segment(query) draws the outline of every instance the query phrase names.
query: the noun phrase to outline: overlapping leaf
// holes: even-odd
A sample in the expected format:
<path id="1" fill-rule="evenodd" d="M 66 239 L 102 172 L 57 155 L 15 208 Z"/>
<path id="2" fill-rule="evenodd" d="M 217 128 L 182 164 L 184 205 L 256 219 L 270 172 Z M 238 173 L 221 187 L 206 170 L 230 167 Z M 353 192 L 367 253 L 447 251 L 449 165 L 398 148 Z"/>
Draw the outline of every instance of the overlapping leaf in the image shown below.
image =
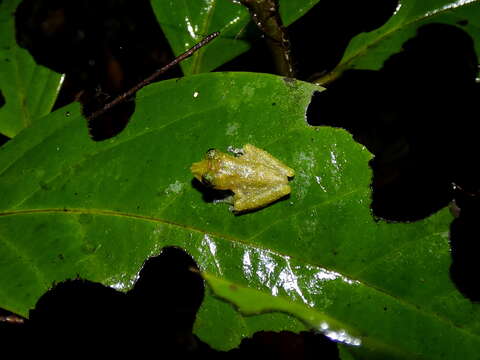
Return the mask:
<path id="1" fill-rule="evenodd" d="M 287 26 L 294 22 L 302 16 L 315 5 L 321 0 L 305 0 L 297 1 L 283 0 L 279 0 L 279 10 L 283 25 Z"/>
<path id="2" fill-rule="evenodd" d="M 35 63 L 33 59 L 27 51 L 19 47 L 15 40 L 14 12 L 21 0 L 5 0 L 0 3 L 0 89 L 5 99 L 5 105 L 0 108 L 0 133 L 13 137 L 21 130 L 30 125 L 38 118 L 49 113 L 55 100 L 63 79 L 61 75 Z"/>
<path id="3" fill-rule="evenodd" d="M 231 73 L 203 75 L 162 82 L 145 88 L 137 95 L 137 109 L 127 128 L 116 138 L 99 143 L 89 140 L 84 120 L 75 106 L 55 112 L 0 149 L 0 306 L 25 315 L 40 295 L 56 281 L 80 276 L 125 290 L 130 287 L 144 260 L 169 245 L 181 246 L 191 254 L 208 277 L 211 287 L 197 319 L 196 333 L 215 347 L 226 349 L 237 345 L 241 338 L 259 330 L 302 329 L 312 326 L 338 340 L 357 345 L 347 349 L 360 358 L 380 353 L 382 357 L 416 358 L 475 358 L 480 342 L 480 310 L 458 293 L 449 279 L 448 211 L 444 211 L 420 222 L 409 224 L 389 224 L 375 221 L 370 214 L 370 172 L 368 166 L 370 154 L 341 129 L 308 127 L 303 116 L 315 86 L 268 75 Z M 257 212 L 236 216 L 230 212 L 227 204 L 206 202 L 200 188 L 193 181 L 189 168 L 209 148 L 241 147 L 247 142 L 265 149 L 296 170 L 291 196 Z M 241 312 L 218 297 L 234 302 Z"/>
<path id="4" fill-rule="evenodd" d="M 476 23 L 480 14 L 480 0 L 464 0 L 460 1 L 444 0 L 417 1 L 413 0 L 400 0 L 397 8 L 394 14 L 386 24 L 376 30 L 356 36 L 351 42 L 346 50 L 343 58 L 337 67 L 329 77 L 334 77 L 343 71 L 349 68 L 377 70 L 381 68 L 385 60 L 393 54 L 399 52 L 406 41 L 414 37 L 420 27 L 433 23 L 440 23 L 461 26 L 474 40 L 477 54 L 480 54 L 480 32 Z"/>
<path id="5" fill-rule="evenodd" d="M 156 0 L 152 2 L 152 6 L 159 22 L 175 54 L 179 55 L 197 43 L 208 34 L 218 31 L 222 34 L 212 44 L 196 53 L 189 59 L 180 64 L 185 75 L 207 72 L 216 68 L 248 50 L 250 46 L 246 38 L 247 27 L 250 23 L 250 15 L 248 11 L 239 1 L 227 0 L 215 0 L 181 1 L 176 2 Z M 294 2 L 283 0 L 279 4 L 282 18 L 287 25 L 299 18 L 320 0 L 303 0 Z"/>

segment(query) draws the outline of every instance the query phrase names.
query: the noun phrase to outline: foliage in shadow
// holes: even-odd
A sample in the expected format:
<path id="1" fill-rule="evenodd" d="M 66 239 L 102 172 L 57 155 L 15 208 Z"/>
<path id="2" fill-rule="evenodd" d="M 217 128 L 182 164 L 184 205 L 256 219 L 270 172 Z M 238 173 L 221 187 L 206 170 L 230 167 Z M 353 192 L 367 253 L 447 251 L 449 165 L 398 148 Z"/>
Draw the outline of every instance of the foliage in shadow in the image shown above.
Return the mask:
<path id="1" fill-rule="evenodd" d="M 243 359 L 251 357 L 285 360 L 290 359 L 339 359 L 339 350 L 335 343 L 324 336 L 310 332 L 302 332 L 298 335 L 287 331 L 277 333 L 271 332 L 259 332 L 254 334 L 252 338 L 244 339 L 239 348 L 232 350 L 229 354 L 232 359 Z"/>
<path id="2" fill-rule="evenodd" d="M 372 187 L 372 208 L 374 216 L 392 221 L 413 221 L 424 218 L 446 206 L 454 199 L 454 188 L 479 196 L 480 182 L 475 165 L 479 155 L 477 135 L 479 131 L 477 99 L 480 95 L 480 86 L 475 81 L 478 65 L 472 39 L 460 28 L 442 24 L 430 24 L 419 29 L 417 36 L 404 43 L 403 51 L 389 58 L 380 71 L 360 71 L 354 70 L 347 72 L 325 91 L 314 95 L 307 114 L 309 124 L 342 127 L 351 132 L 356 140 L 366 146 L 375 156 L 370 163 L 373 172 Z M 463 267 L 458 264 L 470 261 L 461 257 L 464 252 L 455 250 L 457 245 L 476 247 L 478 239 L 471 237 L 460 241 L 456 239 L 468 230 L 458 230 L 471 220 L 462 215 L 463 220 L 457 220 L 453 227 L 456 233 L 452 242 L 456 274 Z M 463 284 L 460 288 L 466 296 L 479 290 L 465 291 Z"/>
<path id="3" fill-rule="evenodd" d="M 55 106 L 59 108 L 73 101 L 80 100 L 84 106 L 84 112 L 87 116 L 97 110 L 120 94 L 129 89 L 170 61 L 173 57 L 171 50 L 156 20 L 149 2 L 145 0 L 134 2 L 124 1 L 102 1 L 82 0 L 73 2 L 37 0 L 24 0 L 16 10 L 16 33 L 18 43 L 29 51 L 37 62 L 58 72 L 67 74 L 64 85 Z M 135 108 L 133 101 L 120 105 L 89 124 L 93 140 L 103 140 L 118 134 L 126 125 Z M 177 68 L 162 78 L 179 76 L 181 70 Z"/>
<path id="4" fill-rule="evenodd" d="M 97 283 L 79 279 L 66 281 L 57 285 L 39 299 L 34 310 L 30 310 L 30 319 L 25 321 L 23 325 L 1 323 L 3 340 L 7 339 L 13 343 L 28 342 L 34 346 L 38 354 L 60 354 L 63 349 L 81 355 L 100 354 L 109 356 L 132 355 L 152 355 L 156 353 L 184 355 L 191 353 L 199 354 L 210 351 L 209 347 L 197 340 L 191 332 L 196 313 L 203 299 L 203 281 L 192 258 L 180 249 L 171 247 L 163 250 L 161 254 L 148 260 L 145 264 L 133 289 L 126 294 Z"/>
<path id="5" fill-rule="evenodd" d="M 314 78 L 334 68 L 341 59 L 346 48 L 351 39 L 359 33 L 371 31 L 383 25 L 393 14 L 398 4 L 398 0 L 369 0 L 365 1 L 347 0 L 321 0 L 300 20 L 292 24 L 288 28 L 294 58 L 296 63 L 297 73 L 297 78 L 302 79 Z"/>
<path id="6" fill-rule="evenodd" d="M 480 199 L 478 196 L 470 195 L 460 191 L 455 200 L 455 206 L 458 206 L 459 212 L 458 216 L 452 223 L 450 229 L 450 234 L 452 263 L 450 269 L 450 274 L 458 289 L 471 300 L 478 302 L 480 301 L 480 287 L 478 281 L 480 271 L 479 267 L 480 245 L 480 230 L 478 226 L 480 210 Z"/>
<path id="7" fill-rule="evenodd" d="M 0 134 L 0 147 L 4 144 L 10 140 L 10 138 L 2 134 Z"/>
<path id="8" fill-rule="evenodd" d="M 47 355 L 51 358 L 64 358 L 65 353 L 91 357 L 92 354 L 110 357 L 123 356 L 173 356 L 182 358 L 186 356 L 207 356 L 211 359 L 243 359 L 247 355 L 259 354 L 287 359 L 286 355 L 301 359 L 316 359 L 321 352 L 325 359 L 338 359 L 337 345 L 322 335 L 311 332 L 304 332 L 300 334 L 263 332 L 258 333 L 251 339 L 245 339 L 238 349 L 227 352 L 215 351 L 192 334 L 193 323 L 204 296 L 204 282 L 193 259 L 179 247 L 165 247 L 159 256 L 150 258 L 144 265 L 132 290 L 126 293 L 93 282 L 80 279 L 66 281 L 58 284 L 40 298 L 27 320 L 0 309 L 0 336 L 3 342 L 14 348 L 20 348 L 26 342 L 35 350 L 35 356 Z"/>
<path id="9" fill-rule="evenodd" d="M 478 156 L 476 112 L 475 103 L 480 93 L 479 87 L 475 82 L 477 60 L 470 37 L 457 27 L 435 24 L 420 28 L 417 36 L 404 44 L 404 51 L 391 57 L 379 72 L 351 71 L 330 86 L 328 90 L 315 95 L 308 110 L 309 124 L 345 127 L 376 156 L 371 163 L 374 174 L 372 210 L 376 216 L 390 220 L 413 221 L 427 216 L 456 198 L 461 213 L 451 226 L 452 258 L 451 274 L 459 289 L 473 300 L 480 300 L 480 290 L 476 284 L 478 247 L 478 198 L 479 180 L 476 174 Z M 109 355 L 176 354 L 241 357 L 258 352 L 262 355 L 282 357 L 291 353 L 285 346 L 297 347 L 297 358 L 316 358 L 325 351 L 325 358 L 339 358 L 336 345 L 317 334 L 262 333 L 243 341 L 240 349 L 227 353 L 216 353 L 192 335 L 191 330 L 194 318 L 203 297 L 203 284 L 190 257 L 178 248 L 166 248 L 160 256 L 146 263 L 134 288 L 126 294 L 83 280 L 68 281 L 58 285 L 40 299 L 29 320 L 23 324 L 0 322 L 1 339 L 11 347 L 21 349 L 27 342 L 41 354 L 64 356 L 63 350 L 85 355 L 102 352 Z M 83 0 L 74 2 L 24 0 L 16 13 L 17 39 L 42 64 L 67 75 L 56 109 L 74 100 L 83 101 L 87 115 L 139 82 L 173 57 L 147 1 L 136 2 Z M 330 69 L 338 62 L 349 40 L 358 32 L 371 30 L 385 22 L 394 11 L 397 1 L 372 0 L 367 2 L 323 0 L 304 18 L 288 27 L 300 78 L 306 79 L 314 74 Z M 124 128 L 135 106 L 133 100 L 90 125 L 93 139 L 100 140 L 113 136 Z M 258 54 L 266 49 L 262 46 L 254 47 L 252 51 L 224 66 L 221 70 L 251 70 L 260 63 Z M 214 201 L 219 194 L 204 193 L 204 201 Z M 253 70 L 270 73 L 271 64 Z M 461 200 L 451 183 L 468 199 Z M 179 68 L 168 77 L 180 76 Z M 317 39 L 314 45 L 304 37 Z M 325 341 L 328 350 L 319 349 Z"/>
<path id="10" fill-rule="evenodd" d="M 0 147 L 10 139 L 6 136 L 2 134 L 0 134 Z M 0 89 L 0 108 L 4 106 L 5 104 L 5 99 Z"/>
<path id="11" fill-rule="evenodd" d="M 325 91 L 314 95 L 307 115 L 309 124 L 343 127 L 352 133 L 355 139 L 366 146 L 375 156 L 371 163 L 373 171 L 373 197 L 372 208 L 376 216 L 390 220 L 411 221 L 423 218 L 447 205 L 453 195 L 453 182 L 467 189 L 475 189 L 479 183 L 472 168 L 473 161 L 478 153 L 478 147 L 472 135 L 477 132 L 479 126 L 475 120 L 475 100 L 480 93 L 479 87 L 475 82 L 477 63 L 472 40 L 465 32 L 453 26 L 433 24 L 420 29 L 417 36 L 404 44 L 404 51 L 391 57 L 380 71 L 349 71 Z"/>
<path id="12" fill-rule="evenodd" d="M 371 31 L 386 22 L 393 13 L 399 0 L 370 0 L 361 2 L 353 0 L 321 0 L 315 6 L 297 21 L 287 27 L 287 34 L 289 38 L 294 62 L 294 68 L 297 79 L 307 80 L 332 69 L 340 60 L 350 40 L 356 35 L 365 31 Z M 256 26 L 250 26 L 247 31 L 252 46 L 250 50 L 217 69 L 219 71 L 247 71 L 267 73 L 275 73 L 272 56 L 260 35 Z"/>

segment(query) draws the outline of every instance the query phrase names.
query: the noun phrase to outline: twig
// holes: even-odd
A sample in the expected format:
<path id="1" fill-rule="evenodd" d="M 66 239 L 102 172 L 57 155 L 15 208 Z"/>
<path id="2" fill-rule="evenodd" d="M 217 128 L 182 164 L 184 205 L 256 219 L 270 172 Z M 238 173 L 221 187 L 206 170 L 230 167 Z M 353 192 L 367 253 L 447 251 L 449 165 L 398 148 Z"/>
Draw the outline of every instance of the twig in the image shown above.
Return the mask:
<path id="1" fill-rule="evenodd" d="M 90 115 L 87 119 L 90 120 L 94 119 L 102 115 L 113 107 L 123 102 L 145 86 L 150 84 L 158 77 L 167 71 L 174 66 L 193 55 L 197 51 L 209 43 L 214 39 L 221 33 L 215 32 L 206 37 L 189 49 L 177 57 L 172 61 L 166 65 L 161 68 L 157 70 L 151 75 L 127 91 L 123 93 L 118 96 L 112 101 Z"/>
<path id="2" fill-rule="evenodd" d="M 272 55 L 275 65 L 277 73 L 284 76 L 291 77 L 295 76 L 288 37 L 279 15 L 278 6 L 278 0 L 240 0 L 241 3 L 249 9 L 252 18 L 254 22 L 260 29 L 264 33 L 266 42 Z"/>

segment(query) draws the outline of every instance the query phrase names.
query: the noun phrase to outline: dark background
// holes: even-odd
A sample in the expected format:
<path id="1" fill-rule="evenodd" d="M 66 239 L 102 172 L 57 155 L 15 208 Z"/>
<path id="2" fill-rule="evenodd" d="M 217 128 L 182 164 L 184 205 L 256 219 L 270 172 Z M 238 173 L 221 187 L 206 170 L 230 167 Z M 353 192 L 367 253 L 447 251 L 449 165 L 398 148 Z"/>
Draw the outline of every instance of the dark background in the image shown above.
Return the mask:
<path id="1" fill-rule="evenodd" d="M 413 221 L 421 219 L 446 206 L 450 206 L 455 217 L 451 226 L 452 265 L 451 276 L 458 289 L 472 301 L 480 300 L 480 291 L 477 281 L 478 228 L 479 204 L 477 107 L 479 85 L 475 82 L 478 66 L 472 40 L 462 28 L 469 21 L 460 18 L 456 25 L 433 24 L 419 28 L 416 36 L 405 43 L 402 51 L 391 56 L 379 71 L 348 70 L 323 92 L 314 94 L 307 113 L 308 122 L 313 126 L 327 125 L 345 128 L 375 155 L 370 164 L 373 171 L 372 186 L 372 216 L 388 221 Z M 224 353 L 215 351 L 192 334 L 193 321 L 204 296 L 204 284 L 196 271 L 195 261 L 181 249 L 167 248 L 146 263 L 133 290 L 126 294 L 80 279 L 59 284 L 41 298 L 27 321 L 0 310 L 0 341 L 13 347 L 32 343 L 39 354 L 59 355 L 69 350 L 79 354 L 131 355 L 184 356 L 201 356 L 239 358 L 255 354 L 280 358 L 314 359 L 337 359 L 338 355 L 336 344 L 319 334 L 310 331 L 302 334 L 261 332 L 243 341 L 239 349 Z M 153 14 L 149 1 L 104 0 L 96 1 L 24 0 L 16 11 L 17 42 L 30 51 L 37 62 L 67 76 L 55 106 L 59 108 L 73 101 L 80 101 L 87 116 L 173 59 L 173 54 Z M 286 29 L 290 40 L 297 78 L 307 80 L 333 69 L 340 60 L 349 40 L 360 32 L 371 31 L 386 22 L 398 4 L 393 0 L 323 0 L 303 17 Z M 274 73 L 273 62 L 259 30 L 255 28 L 251 32 L 252 49 L 216 71 L 252 71 Z M 115 135 L 125 127 L 136 105 L 132 99 L 88 124 L 92 138 L 101 141 Z M 178 66 L 162 76 L 161 80 L 182 75 Z"/>

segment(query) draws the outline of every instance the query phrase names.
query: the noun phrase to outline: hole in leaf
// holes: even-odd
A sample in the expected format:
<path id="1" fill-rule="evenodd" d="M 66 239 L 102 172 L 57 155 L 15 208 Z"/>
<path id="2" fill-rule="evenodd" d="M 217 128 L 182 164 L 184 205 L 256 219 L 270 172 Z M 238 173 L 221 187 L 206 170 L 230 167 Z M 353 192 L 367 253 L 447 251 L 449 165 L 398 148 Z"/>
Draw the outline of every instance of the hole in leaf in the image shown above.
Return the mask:
<path id="1" fill-rule="evenodd" d="M 10 138 L 2 134 L 0 134 L 0 147 L 4 144 L 8 142 L 10 139 Z"/>
<path id="2" fill-rule="evenodd" d="M 27 320 L 13 313 L 0 308 L 0 336 L 3 344 L 8 344 L 12 348 L 18 348 L 23 342 L 25 338 L 25 321 Z"/>
<path id="3" fill-rule="evenodd" d="M 38 63 L 66 75 L 65 81 L 54 108 L 59 108 L 73 101 L 80 100 L 84 106 L 84 113 L 88 115 L 144 79 L 173 58 L 170 48 L 156 20 L 149 1 L 121 2 L 111 0 L 98 2 L 89 0 L 81 0 L 73 2 L 38 0 L 24 0 L 16 10 L 16 33 L 18 43 L 29 51 Z M 93 140 L 102 140 L 113 136 L 121 131 L 126 125 L 134 109 L 133 99 L 129 104 L 125 104 L 91 122 L 89 126 Z M 179 76 L 181 70 L 177 69 L 166 74 L 163 78 Z"/>
<path id="4" fill-rule="evenodd" d="M 35 308 L 30 313 L 30 320 L 24 319 L 23 323 L 5 322 L 0 321 L 0 328 L 3 341 L 8 339 L 10 345 L 28 342 L 35 346 L 37 354 L 51 353 L 54 339 L 56 351 L 76 349 L 76 353 L 89 354 L 93 352 L 111 356 L 130 354 L 139 355 L 166 354 L 198 356 L 224 356 L 235 359 L 241 359 L 254 354 L 277 355 L 283 359 L 287 353 L 291 358 L 316 358 L 320 352 L 323 359 L 339 359 L 337 344 L 319 333 L 311 332 L 303 332 L 299 334 L 283 331 L 279 333 L 269 332 L 259 332 L 254 334 L 252 338 L 243 340 L 239 348 L 224 353 L 213 350 L 206 344 L 197 339 L 192 333 L 192 326 L 204 295 L 204 284 L 194 260 L 184 251 L 177 247 L 167 247 L 162 250 L 161 254 L 146 261 L 132 290 L 126 293 L 89 281 L 79 279 L 66 281 L 56 285 L 39 299 Z M 0 317 L 16 317 L 15 314 L 0 310 Z"/>
<path id="5" fill-rule="evenodd" d="M 212 350 L 206 345 L 198 341 L 192 333 L 192 328 L 196 313 L 203 299 L 204 288 L 203 280 L 197 270 L 197 266 L 193 259 L 180 248 L 170 247 L 163 249 L 161 254 L 148 260 L 140 272 L 138 280 L 127 294 L 97 283 L 80 279 L 70 280 L 57 284 L 39 299 L 34 310 L 30 311 L 30 319 L 25 321 L 23 326 L 14 329 L 16 333 L 9 333 L 9 338 L 18 343 L 28 341 L 34 344 L 38 353 L 51 353 L 53 340 L 59 349 L 72 349 L 87 354 L 91 352 L 114 355 L 124 355 L 125 351 L 136 355 L 157 353 L 161 349 L 162 353 L 176 352 L 176 354 L 199 353 Z M 1 329 L 12 331 L 12 324 L 7 324 L 8 328 L 0 321 Z M 15 315 L 0 311 L 0 318 L 4 313 L 10 316 Z"/>
<path id="6" fill-rule="evenodd" d="M 439 24 L 432 24 L 420 28 L 416 37 L 406 42 L 403 51 L 389 58 L 380 71 L 362 71 L 354 70 L 347 72 L 324 92 L 315 94 L 307 111 L 307 122 L 312 125 L 325 125 L 342 127 L 351 132 L 355 140 L 365 145 L 375 156 L 370 164 L 373 170 L 372 189 L 372 208 L 375 216 L 389 220 L 410 221 L 421 219 L 446 206 L 453 197 L 452 182 L 468 189 L 476 189 L 480 183 L 472 168 L 479 151 L 474 135 L 480 130 L 475 115 L 478 111 L 475 105 L 480 93 L 479 85 L 475 83 L 477 62 L 472 39 L 460 28 Z"/>
<path id="7" fill-rule="evenodd" d="M 475 82 L 477 67 L 477 59 L 471 38 L 459 28 L 441 24 L 432 24 L 419 29 L 417 36 L 404 44 L 404 50 L 388 59 L 380 71 L 348 71 L 324 92 L 315 94 L 307 112 L 307 121 L 312 125 L 324 125 L 342 127 L 351 132 L 355 140 L 365 145 L 376 156 L 370 163 L 373 171 L 372 188 L 372 208 L 375 216 L 389 220 L 411 221 L 421 219 L 446 206 L 452 199 L 456 200 L 460 208 L 460 217 L 451 224 L 451 238 L 452 256 L 451 277 L 460 291 L 472 300 L 480 301 L 480 288 L 477 281 L 478 233 L 477 229 L 479 209 L 478 202 L 473 206 L 473 198 L 466 201 L 458 198 L 458 191 L 454 192 L 453 182 L 466 194 L 479 194 L 480 180 L 475 167 L 480 152 L 477 137 L 479 130 L 477 100 L 480 94 L 480 87 Z"/>
<path id="8" fill-rule="evenodd" d="M 480 201 L 479 197 L 461 192 L 456 196 L 456 205 L 459 213 L 457 218 L 452 223 L 450 229 L 450 238 L 452 261 L 450 272 L 451 277 L 458 289 L 468 298 L 476 302 L 480 301 L 480 287 L 478 283 L 479 265 L 478 259 L 480 252 L 480 230 L 478 226 L 480 219 Z"/>
<path id="9" fill-rule="evenodd" d="M 4 144 L 9 140 L 9 137 L 6 136 L 0 133 L 0 147 Z M 1 90 L 0 91 L 0 108 L 4 106 L 6 102 Z"/>
<path id="10" fill-rule="evenodd" d="M 167 323 L 174 327 L 176 332 L 187 330 L 191 331 L 196 313 L 203 300 L 204 294 L 204 282 L 198 271 L 198 267 L 192 257 L 179 247 L 165 247 L 159 256 L 150 258 L 140 272 L 139 278 L 128 295 L 134 303 L 134 307 L 140 309 L 141 313 L 152 321 Z"/>
<path id="11" fill-rule="evenodd" d="M 285 359 L 314 359 L 318 358 L 332 360 L 339 359 L 339 351 L 335 342 L 320 334 L 312 332 L 303 332 L 296 334 L 287 331 L 273 332 L 262 331 L 254 334 L 252 338 L 243 339 L 238 349 L 231 350 L 228 354 L 230 358 L 237 359 L 244 359 L 250 357 L 256 358 Z"/>

